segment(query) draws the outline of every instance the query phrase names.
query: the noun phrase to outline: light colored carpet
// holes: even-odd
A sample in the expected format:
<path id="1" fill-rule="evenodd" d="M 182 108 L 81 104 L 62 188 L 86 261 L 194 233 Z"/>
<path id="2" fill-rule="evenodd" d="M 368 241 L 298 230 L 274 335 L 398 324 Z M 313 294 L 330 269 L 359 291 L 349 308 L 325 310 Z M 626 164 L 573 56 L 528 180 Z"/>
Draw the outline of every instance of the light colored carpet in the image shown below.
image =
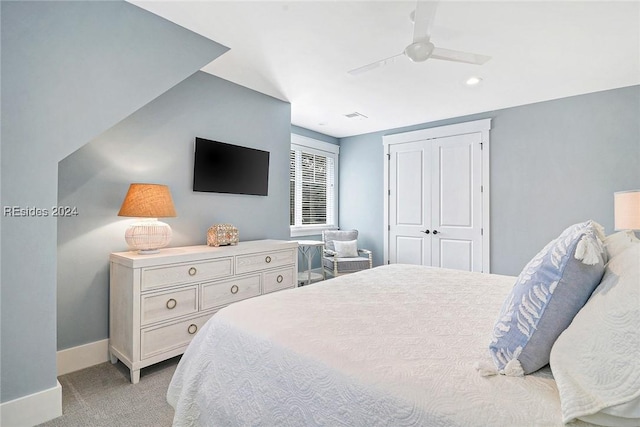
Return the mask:
<path id="1" fill-rule="evenodd" d="M 61 376 L 58 379 L 62 386 L 62 416 L 40 425 L 44 427 L 110 427 L 119 426 L 154 427 L 171 426 L 174 410 L 166 401 L 166 390 L 180 358 L 176 357 L 141 370 L 140 382 L 134 385 L 130 383 L 129 369 L 120 362 L 115 365 L 108 362 Z"/>

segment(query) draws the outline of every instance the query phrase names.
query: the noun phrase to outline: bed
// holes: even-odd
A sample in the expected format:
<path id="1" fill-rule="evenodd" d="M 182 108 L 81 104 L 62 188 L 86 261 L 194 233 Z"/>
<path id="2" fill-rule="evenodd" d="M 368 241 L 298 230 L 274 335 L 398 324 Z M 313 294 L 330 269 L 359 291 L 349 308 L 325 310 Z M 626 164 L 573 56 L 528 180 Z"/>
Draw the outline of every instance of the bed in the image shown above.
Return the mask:
<path id="1" fill-rule="evenodd" d="M 175 409 L 174 426 L 316 426 L 563 426 L 558 389 L 548 366 L 525 377 L 481 376 L 477 366 L 493 363 L 486 346 L 499 309 L 514 283 L 514 277 L 408 265 L 388 265 L 288 291 L 275 293 L 228 306 L 216 314 L 197 335 L 181 359 L 168 391 L 168 401 Z M 580 426 L 591 425 L 580 420 L 570 424 Z"/>
<path id="2" fill-rule="evenodd" d="M 167 393 L 167 400 L 175 409 L 174 426 L 561 426 L 568 422 L 572 426 L 593 425 L 578 419 L 575 412 L 570 417 L 560 398 L 558 385 L 548 365 L 525 376 L 482 375 L 482 366 L 494 365 L 488 347 L 497 316 L 507 296 L 514 288 L 515 277 L 459 271 L 411 265 L 387 265 L 318 283 L 241 302 L 224 308 L 214 315 L 194 339 L 180 361 Z M 637 334 L 639 300 L 635 289 L 640 282 L 637 265 L 640 258 L 640 245 L 636 245 L 636 252 L 626 257 L 635 275 L 628 284 L 635 300 L 626 295 L 616 305 L 626 312 L 615 314 L 614 323 L 600 322 L 605 328 L 601 335 L 614 336 L 606 327 L 623 330 L 621 319 L 630 312 L 633 324 L 627 324 L 627 361 L 616 360 L 617 367 L 631 365 L 619 372 L 626 378 L 626 398 L 638 404 L 640 376 L 637 366 L 638 343 Z M 561 339 L 565 351 L 555 359 L 565 359 L 569 370 L 559 371 L 567 387 L 562 390 L 568 400 L 579 400 L 579 405 L 593 404 L 573 382 L 576 376 L 570 369 L 587 370 L 579 361 L 571 359 L 574 351 L 589 355 L 584 363 L 601 363 L 580 346 L 591 346 L 590 339 L 600 326 L 589 323 L 600 314 L 585 313 L 586 329 L 575 338 Z M 615 271 L 604 279 L 612 287 L 621 275 Z M 596 399 L 588 413 L 596 413 L 604 405 Z M 612 390 L 611 383 L 604 381 L 605 394 Z"/>

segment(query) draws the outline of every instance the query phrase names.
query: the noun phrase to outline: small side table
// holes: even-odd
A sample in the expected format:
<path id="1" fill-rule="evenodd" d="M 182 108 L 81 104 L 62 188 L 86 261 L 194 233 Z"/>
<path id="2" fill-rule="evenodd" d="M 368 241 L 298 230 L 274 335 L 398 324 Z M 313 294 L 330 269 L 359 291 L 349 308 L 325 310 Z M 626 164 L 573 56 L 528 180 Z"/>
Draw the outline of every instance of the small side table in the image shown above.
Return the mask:
<path id="1" fill-rule="evenodd" d="M 322 274 L 318 273 L 312 272 L 312 262 L 315 254 L 317 253 L 322 265 L 322 256 L 325 242 L 312 240 L 301 240 L 297 242 L 299 251 L 306 259 L 306 270 L 298 273 L 298 283 L 302 282 L 304 284 L 309 284 L 314 281 L 325 280 L 325 274 L 323 266 L 321 265 Z"/>

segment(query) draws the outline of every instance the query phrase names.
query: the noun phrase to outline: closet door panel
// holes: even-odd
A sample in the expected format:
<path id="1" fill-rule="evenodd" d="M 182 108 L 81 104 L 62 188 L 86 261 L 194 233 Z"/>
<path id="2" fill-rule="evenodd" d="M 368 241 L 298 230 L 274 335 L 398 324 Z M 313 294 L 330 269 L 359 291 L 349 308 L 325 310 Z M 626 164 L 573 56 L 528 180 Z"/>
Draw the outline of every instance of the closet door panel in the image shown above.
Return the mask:
<path id="1" fill-rule="evenodd" d="M 430 215 L 430 207 L 431 189 L 429 181 L 430 148 L 422 141 L 407 143 L 392 146 L 389 158 L 389 247 L 390 262 L 412 264 L 431 265 L 431 245 L 429 241 L 424 239 Z"/>
<path id="2" fill-rule="evenodd" d="M 482 180 L 481 135 L 476 133 L 439 138 L 432 140 L 431 182 L 432 194 L 431 214 L 432 234 L 432 265 L 470 271 L 482 271 Z"/>

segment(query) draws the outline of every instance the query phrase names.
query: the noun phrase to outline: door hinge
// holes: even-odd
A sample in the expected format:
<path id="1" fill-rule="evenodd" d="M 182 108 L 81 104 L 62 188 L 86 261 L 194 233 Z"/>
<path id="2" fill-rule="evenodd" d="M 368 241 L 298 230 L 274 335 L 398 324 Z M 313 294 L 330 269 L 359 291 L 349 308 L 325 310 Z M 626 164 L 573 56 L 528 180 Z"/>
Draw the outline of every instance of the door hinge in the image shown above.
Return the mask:
<path id="1" fill-rule="evenodd" d="M 389 197 L 391 195 L 391 191 L 389 188 L 388 193 Z"/>
<path id="2" fill-rule="evenodd" d="M 391 229 L 391 227 L 389 224 L 388 226 L 388 231 L 392 230 Z"/>
<path id="3" fill-rule="evenodd" d="M 482 184 L 481 186 L 481 192 L 485 191 L 484 190 L 484 186 Z"/>
<path id="4" fill-rule="evenodd" d="M 389 152 L 387 155 L 388 160 L 390 161 L 391 159 L 391 155 Z"/>
<path id="5" fill-rule="evenodd" d="M 483 149 L 483 142 L 480 142 L 480 147 L 482 151 Z"/>
<path id="6" fill-rule="evenodd" d="M 481 236 L 483 236 L 483 228 L 481 228 Z"/>
<path id="7" fill-rule="evenodd" d="M 387 260 L 387 264 L 390 264 L 390 260 Z"/>

